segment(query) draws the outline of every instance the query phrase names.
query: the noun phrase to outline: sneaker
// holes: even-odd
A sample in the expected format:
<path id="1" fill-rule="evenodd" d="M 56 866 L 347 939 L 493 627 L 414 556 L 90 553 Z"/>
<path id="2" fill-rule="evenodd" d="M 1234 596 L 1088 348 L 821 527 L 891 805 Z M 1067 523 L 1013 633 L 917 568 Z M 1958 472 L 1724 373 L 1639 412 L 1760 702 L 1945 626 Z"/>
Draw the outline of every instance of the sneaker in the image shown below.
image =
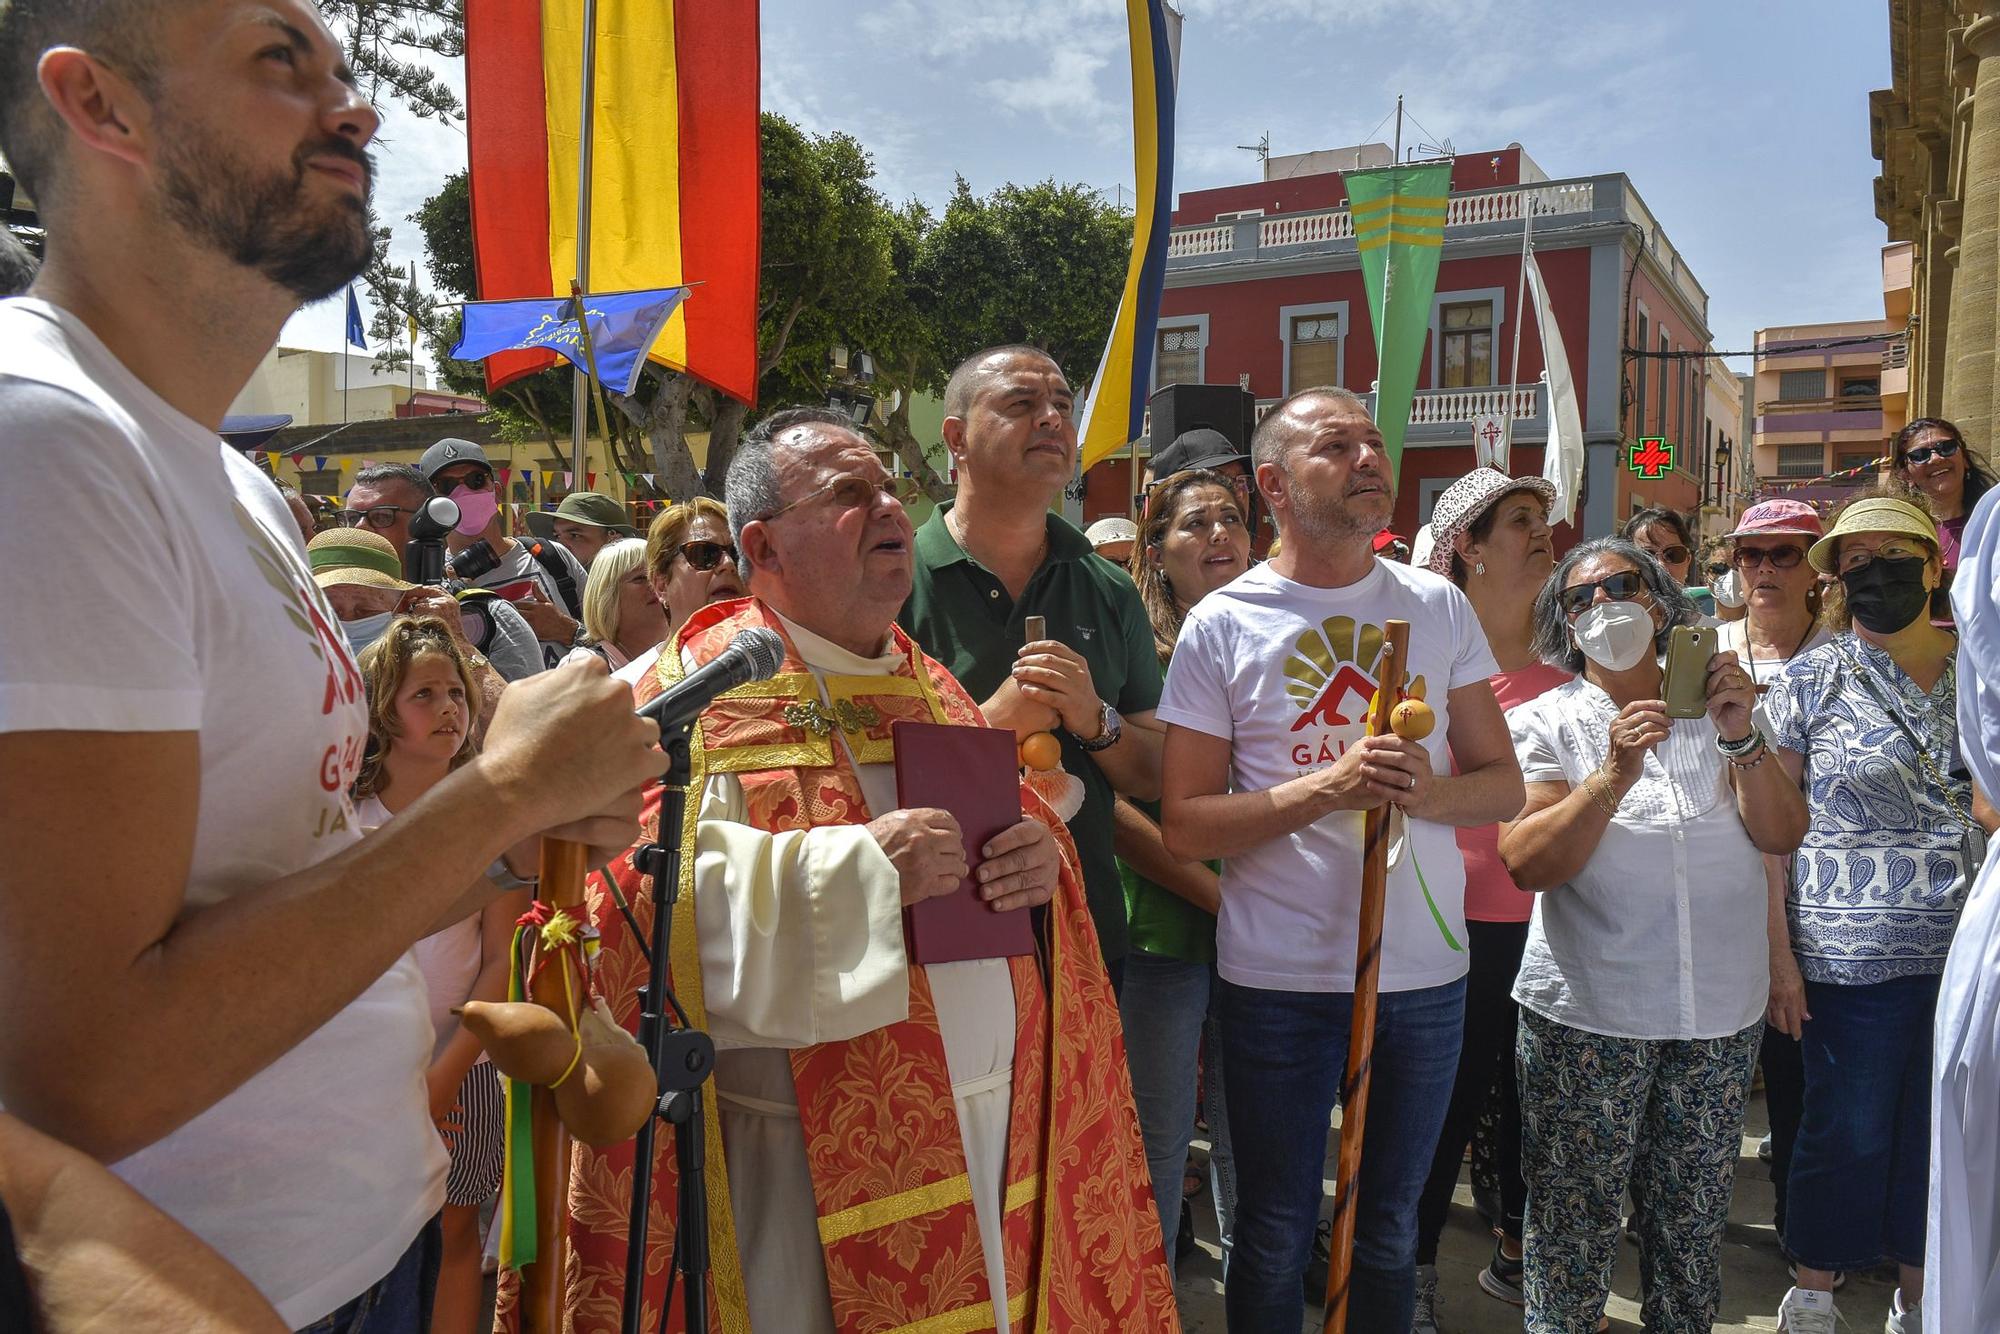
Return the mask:
<path id="1" fill-rule="evenodd" d="M 1440 1334 L 1435 1319 L 1435 1309 L 1437 1304 L 1438 1276 L 1435 1264 L 1421 1264 L 1416 1267 L 1416 1288 L 1415 1311 L 1411 1334 Z"/>
<path id="2" fill-rule="evenodd" d="M 1833 1292 L 1839 1292 L 1847 1285 L 1848 1275 L 1843 1271 L 1835 1271 L 1832 1287 Z M 1795 1261 L 1788 1261 L 1788 1274 L 1796 1284 L 1798 1266 Z"/>
<path id="3" fill-rule="evenodd" d="M 1762 1137 L 1757 1146 L 1756 1155 L 1759 1161 L 1768 1164 L 1772 1161 L 1773 1156 L 1772 1137 L 1769 1133 Z"/>
<path id="4" fill-rule="evenodd" d="M 1902 1293 L 1899 1287 L 1892 1296 L 1892 1306 L 1885 1321 L 1884 1334 L 1922 1334 L 1921 1300 L 1908 1307 L 1904 1306 Z"/>
<path id="5" fill-rule="evenodd" d="M 1492 1261 L 1477 1276 L 1477 1283 L 1481 1290 L 1490 1296 L 1515 1306 L 1524 1306 L 1525 1302 L 1522 1287 L 1523 1259 L 1507 1258 L 1496 1240 Z"/>
<path id="6" fill-rule="evenodd" d="M 1316 1226 L 1312 1250 L 1303 1279 L 1304 1298 L 1306 1305 L 1317 1308 L 1325 1301 L 1330 1262 L 1332 1222 L 1323 1218 Z"/>
<path id="7" fill-rule="evenodd" d="M 1778 1331 L 1782 1334 L 1836 1334 L 1836 1322 L 1839 1318 L 1832 1294 L 1792 1287 L 1787 1293 L 1778 1312 Z"/>

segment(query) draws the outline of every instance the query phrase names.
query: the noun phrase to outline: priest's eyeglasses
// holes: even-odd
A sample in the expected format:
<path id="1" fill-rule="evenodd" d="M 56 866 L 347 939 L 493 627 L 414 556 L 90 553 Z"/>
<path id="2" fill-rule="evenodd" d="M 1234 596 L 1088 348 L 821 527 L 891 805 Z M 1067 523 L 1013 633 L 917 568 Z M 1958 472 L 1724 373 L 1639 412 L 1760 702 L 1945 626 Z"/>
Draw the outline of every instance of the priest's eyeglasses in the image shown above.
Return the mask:
<path id="1" fill-rule="evenodd" d="M 906 506 L 922 494 L 922 487 L 914 478 L 890 477 L 872 479 L 856 475 L 844 475 L 763 516 L 766 521 L 779 517 L 794 509 L 825 496 L 831 496 L 836 507 L 843 510 L 872 507 L 880 496 L 887 496 Z"/>

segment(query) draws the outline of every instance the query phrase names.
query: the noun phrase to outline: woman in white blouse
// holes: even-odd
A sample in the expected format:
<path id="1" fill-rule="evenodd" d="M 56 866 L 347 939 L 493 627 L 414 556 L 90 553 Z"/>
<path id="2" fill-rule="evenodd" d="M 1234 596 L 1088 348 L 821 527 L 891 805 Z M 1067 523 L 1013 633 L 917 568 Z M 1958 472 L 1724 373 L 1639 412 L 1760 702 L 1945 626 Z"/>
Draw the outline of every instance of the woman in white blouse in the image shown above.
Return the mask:
<path id="1" fill-rule="evenodd" d="M 1540 892 L 1514 997 L 1523 1008 L 1518 1050 L 1528 1191 L 1524 1279 L 1527 1331 L 1544 1334 L 1588 1329 L 1600 1316 L 1615 1264 L 1621 1205 L 1628 1183 L 1643 1205 L 1636 1223 L 1648 1278 L 1643 1322 L 1651 1330 L 1707 1330 L 1719 1303 L 1719 1257 L 1751 1070 L 1762 1029 L 1768 982 L 1762 853 L 1788 854 L 1804 834 L 1804 801 L 1753 722 L 1754 686 L 1732 653 L 1709 661 L 1706 716 L 1686 721 L 1666 716 L 1660 656 L 1671 628 L 1697 619 L 1684 590 L 1650 555 L 1623 538 L 1583 543 L 1560 562 L 1534 606 L 1539 654 L 1581 677 L 1517 709 L 1508 717 L 1528 788 L 1525 809 L 1502 833 L 1499 852 L 1521 888 Z"/>

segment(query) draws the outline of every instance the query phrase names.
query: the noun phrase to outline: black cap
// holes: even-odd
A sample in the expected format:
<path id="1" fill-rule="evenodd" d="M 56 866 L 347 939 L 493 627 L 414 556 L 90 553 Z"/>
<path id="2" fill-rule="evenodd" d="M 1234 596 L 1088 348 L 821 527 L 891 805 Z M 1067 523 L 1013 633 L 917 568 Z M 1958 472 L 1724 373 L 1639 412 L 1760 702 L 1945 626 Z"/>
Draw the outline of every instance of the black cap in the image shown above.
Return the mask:
<path id="1" fill-rule="evenodd" d="M 483 449 L 475 443 L 461 439 L 447 438 L 439 441 L 425 450 L 417 466 L 427 480 L 434 480 L 437 473 L 448 467 L 461 464 L 476 464 L 491 471 L 491 465 Z"/>
<path id="2" fill-rule="evenodd" d="M 1172 443 L 1153 457 L 1151 463 L 1154 479 L 1162 479 L 1182 471 L 1204 468 L 1216 468 L 1234 463 L 1250 464 L 1250 456 L 1242 451 L 1220 432 L 1211 428 L 1196 428 L 1179 434 Z"/>

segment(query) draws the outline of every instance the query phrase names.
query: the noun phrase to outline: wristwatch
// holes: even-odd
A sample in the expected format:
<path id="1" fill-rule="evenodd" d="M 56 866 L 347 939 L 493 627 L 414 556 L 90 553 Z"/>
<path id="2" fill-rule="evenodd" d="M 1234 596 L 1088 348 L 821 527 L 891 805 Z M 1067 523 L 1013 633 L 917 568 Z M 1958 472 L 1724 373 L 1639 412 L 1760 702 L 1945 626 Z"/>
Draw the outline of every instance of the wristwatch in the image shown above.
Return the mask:
<path id="1" fill-rule="evenodd" d="M 1122 718 L 1110 703 L 1101 701 L 1101 730 L 1095 739 L 1086 739 L 1071 731 L 1071 734 L 1081 749 L 1090 753 L 1100 752 L 1117 744 L 1122 735 Z"/>

